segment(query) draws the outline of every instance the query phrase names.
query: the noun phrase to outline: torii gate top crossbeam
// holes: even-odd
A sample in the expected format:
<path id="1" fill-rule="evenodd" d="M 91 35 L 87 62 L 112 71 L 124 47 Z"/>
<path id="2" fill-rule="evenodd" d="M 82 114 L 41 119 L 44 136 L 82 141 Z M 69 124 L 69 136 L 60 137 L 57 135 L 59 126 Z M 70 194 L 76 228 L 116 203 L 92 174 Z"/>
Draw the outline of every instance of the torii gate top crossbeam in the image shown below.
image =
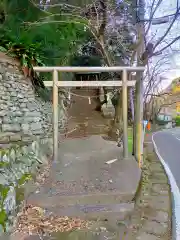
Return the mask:
<path id="1" fill-rule="evenodd" d="M 125 70 L 131 72 L 135 71 L 133 72 L 141 71 L 141 72 L 145 70 L 145 67 L 133 67 L 123 66 L 105 67 L 69 67 L 71 66 L 63 67 L 50 66 L 45 67 L 41 66 L 43 67 L 33 67 L 34 71 L 41 72 L 51 72 L 55 70 L 59 72 L 74 72 L 78 73 L 83 72 L 89 72 L 87 73 L 94 72 L 119 72 Z"/>

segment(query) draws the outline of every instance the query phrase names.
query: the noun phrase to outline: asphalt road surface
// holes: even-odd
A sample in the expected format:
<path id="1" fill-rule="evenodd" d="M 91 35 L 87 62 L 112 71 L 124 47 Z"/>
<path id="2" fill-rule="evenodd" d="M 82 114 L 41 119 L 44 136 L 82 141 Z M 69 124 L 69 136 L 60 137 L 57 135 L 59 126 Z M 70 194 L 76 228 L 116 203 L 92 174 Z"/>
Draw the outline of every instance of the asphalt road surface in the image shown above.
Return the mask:
<path id="1" fill-rule="evenodd" d="M 164 131 L 156 133 L 153 138 L 156 145 L 159 153 L 163 160 L 168 164 L 169 168 L 170 169 L 179 189 L 180 189 L 180 128 L 175 128 L 171 129 L 165 130 Z"/>
<path id="2" fill-rule="evenodd" d="M 172 239 L 179 240 L 180 240 L 180 128 L 172 128 L 174 129 L 165 130 L 158 132 L 154 134 L 152 139 L 154 143 L 155 150 L 160 160 L 164 166 L 170 182 L 172 195 L 172 228 L 173 226 Z"/>

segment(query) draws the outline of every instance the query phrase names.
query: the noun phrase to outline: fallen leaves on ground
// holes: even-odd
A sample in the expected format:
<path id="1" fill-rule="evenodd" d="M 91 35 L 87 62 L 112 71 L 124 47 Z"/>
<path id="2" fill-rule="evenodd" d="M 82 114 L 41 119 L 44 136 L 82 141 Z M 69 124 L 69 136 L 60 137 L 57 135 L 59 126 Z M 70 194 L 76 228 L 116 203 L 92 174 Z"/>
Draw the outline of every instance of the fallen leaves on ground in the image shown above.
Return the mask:
<path id="1" fill-rule="evenodd" d="M 39 207 L 38 207 L 30 205 L 23 208 L 21 213 L 18 214 L 18 218 L 16 231 L 21 232 L 28 233 L 29 235 L 36 234 L 43 234 L 55 232 L 62 232 L 74 230 L 79 229 L 88 229 L 90 225 L 90 222 L 77 218 L 70 218 L 66 216 L 60 217 L 56 216 L 52 214 L 47 214 L 45 210 Z"/>
<path id="2" fill-rule="evenodd" d="M 37 175 L 36 180 L 36 185 L 41 185 L 48 179 L 49 175 L 49 174 L 51 163 L 50 159 L 46 167 L 46 168 L 43 169 L 43 172 L 41 169 L 40 171 Z"/>

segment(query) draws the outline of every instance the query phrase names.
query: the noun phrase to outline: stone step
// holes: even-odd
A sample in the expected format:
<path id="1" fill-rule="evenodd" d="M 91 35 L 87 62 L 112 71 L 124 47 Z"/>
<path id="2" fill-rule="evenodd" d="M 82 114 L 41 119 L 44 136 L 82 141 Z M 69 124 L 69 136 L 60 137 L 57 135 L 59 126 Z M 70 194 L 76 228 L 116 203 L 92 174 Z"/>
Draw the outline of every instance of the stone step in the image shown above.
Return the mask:
<path id="1" fill-rule="evenodd" d="M 61 206 L 65 206 L 73 204 L 83 204 L 81 205 L 90 204 L 117 204 L 125 202 L 132 202 L 132 201 L 134 197 L 134 193 L 130 193 L 114 191 L 109 191 L 105 193 L 96 193 L 88 194 L 80 193 L 72 194 L 72 192 L 68 194 L 67 192 L 63 194 L 58 194 L 57 191 L 55 195 L 43 193 L 31 194 L 28 198 L 26 203 L 30 204 L 38 205 L 45 208 L 49 206 L 56 207 Z"/>
<path id="2" fill-rule="evenodd" d="M 121 203 L 119 204 L 99 204 L 79 205 L 69 205 L 65 207 L 50 207 L 46 208 L 46 213 L 47 215 L 51 213 L 55 214 L 57 216 L 79 217 L 82 219 L 94 220 L 109 221 L 113 220 L 114 221 L 121 221 L 123 220 L 133 211 L 134 207 L 134 203 Z"/>
<path id="3" fill-rule="evenodd" d="M 119 240 L 124 239 L 125 234 L 126 234 L 127 227 L 122 221 L 119 225 L 119 222 L 113 223 L 109 221 L 94 221 L 91 226 L 90 229 L 81 229 L 74 231 L 54 232 L 53 234 L 52 232 L 50 236 L 43 236 L 43 240 L 71 240 L 106 240 L 104 239 Z M 22 239 L 21 235 L 23 234 L 15 232 L 15 238 L 13 234 L 13 238 L 3 238 L 3 240 L 11 240 L 9 239 L 18 240 L 40 240 L 40 239 L 39 235 L 30 235 L 23 238 Z"/>

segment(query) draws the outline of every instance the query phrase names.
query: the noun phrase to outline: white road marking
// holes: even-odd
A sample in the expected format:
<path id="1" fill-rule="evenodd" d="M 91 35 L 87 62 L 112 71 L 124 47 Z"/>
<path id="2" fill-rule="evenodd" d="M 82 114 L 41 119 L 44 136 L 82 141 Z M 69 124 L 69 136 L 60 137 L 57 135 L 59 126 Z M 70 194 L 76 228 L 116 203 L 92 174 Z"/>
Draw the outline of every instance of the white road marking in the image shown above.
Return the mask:
<path id="1" fill-rule="evenodd" d="M 119 159 L 114 159 L 107 161 L 106 164 L 110 164 L 118 160 Z"/>
<path id="2" fill-rule="evenodd" d="M 174 215 L 175 219 L 172 219 L 176 222 L 174 224 L 175 226 L 175 238 L 176 240 L 180 240 L 180 191 L 178 187 L 175 179 L 168 165 L 161 156 L 158 150 L 158 148 L 154 140 L 154 136 L 159 133 L 157 132 L 152 135 L 152 140 L 154 147 L 156 153 L 159 159 L 163 165 L 169 180 L 174 201 Z"/>
<path id="3" fill-rule="evenodd" d="M 180 138 L 176 136 L 180 134 L 175 133 L 172 133 L 170 134 L 176 138 L 176 139 L 180 141 Z"/>
<path id="4" fill-rule="evenodd" d="M 180 141 L 180 136 L 179 138 L 180 132 L 176 131 L 171 131 L 170 134 L 174 137 L 179 141 Z"/>

